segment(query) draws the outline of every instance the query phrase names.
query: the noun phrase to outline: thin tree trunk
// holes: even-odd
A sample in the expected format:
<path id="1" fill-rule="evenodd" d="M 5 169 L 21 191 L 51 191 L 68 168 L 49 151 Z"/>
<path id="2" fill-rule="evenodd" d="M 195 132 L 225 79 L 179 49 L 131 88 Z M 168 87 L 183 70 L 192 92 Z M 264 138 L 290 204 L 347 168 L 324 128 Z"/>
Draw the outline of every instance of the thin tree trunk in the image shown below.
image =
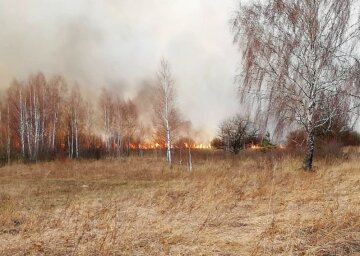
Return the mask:
<path id="1" fill-rule="evenodd" d="M 312 129 L 308 132 L 307 143 L 307 148 L 306 155 L 303 166 L 306 171 L 311 171 L 313 166 L 314 147 L 315 143 L 315 133 L 314 129 Z"/>
<path id="2" fill-rule="evenodd" d="M 188 150 L 189 156 L 189 160 L 188 167 L 190 173 L 192 170 L 192 158 L 191 149 L 189 145 Z"/>
<path id="3" fill-rule="evenodd" d="M 11 158 L 11 140 L 10 123 L 10 109 L 9 104 L 8 102 L 7 111 L 7 158 L 9 166 L 11 162 L 10 156 Z"/>
<path id="4" fill-rule="evenodd" d="M 119 142 L 120 148 L 119 147 L 120 153 L 120 155 L 123 155 L 124 153 L 123 146 L 124 148 L 123 144 L 124 144 L 123 140 L 124 141 L 123 137 L 120 137 L 120 144 Z"/>
<path id="5" fill-rule="evenodd" d="M 306 113 L 307 117 L 307 144 L 306 155 L 304 160 L 303 165 L 304 170 L 308 171 L 312 171 L 313 157 L 314 151 L 315 133 L 315 129 L 313 119 L 314 115 L 315 103 L 316 102 L 312 101 L 309 106 Z M 312 91 L 311 95 L 314 99 L 316 97 Z"/>
<path id="6" fill-rule="evenodd" d="M 19 97 L 20 113 L 20 125 L 21 143 L 21 154 L 23 159 L 25 159 L 25 127 L 24 112 L 22 98 L 22 91 L 20 87 Z"/>
<path id="7" fill-rule="evenodd" d="M 71 148 L 70 139 L 70 135 L 69 133 L 67 137 L 68 139 L 68 157 L 71 158 Z"/>
<path id="8" fill-rule="evenodd" d="M 33 153 L 34 151 L 33 160 L 37 160 L 37 159 L 39 148 L 40 126 L 40 114 L 38 108 L 38 99 L 36 96 L 35 87 L 34 89 L 34 93 L 33 97 L 34 103 L 33 101 L 34 111 L 34 130 L 35 128 L 34 135 L 34 148 Z"/>
<path id="9" fill-rule="evenodd" d="M 47 116 L 47 109 L 45 93 L 45 88 L 43 88 L 42 93 L 42 106 L 40 111 L 42 112 L 41 119 L 40 139 L 40 152 L 43 156 L 44 152 L 45 136 L 45 124 L 47 120 L 45 120 Z M 48 153 L 48 150 L 47 151 Z"/>
<path id="10" fill-rule="evenodd" d="M 121 134 L 117 133 L 117 157 L 121 156 L 120 155 L 121 143 L 120 135 Z"/>
<path id="11" fill-rule="evenodd" d="M 172 167 L 171 149 L 171 143 L 170 130 L 171 129 L 167 128 L 166 134 L 167 154 L 167 159 L 169 163 L 170 167 Z"/>
<path id="12" fill-rule="evenodd" d="M 105 145 L 106 151 L 109 155 L 110 152 L 109 143 L 110 145 L 109 140 L 109 126 L 108 115 L 107 106 L 105 106 L 104 112 L 104 116 L 105 132 Z"/>
<path id="13" fill-rule="evenodd" d="M 30 113 L 28 114 L 27 106 L 25 101 L 24 107 L 25 107 L 24 111 L 25 115 L 25 125 L 27 138 L 28 148 L 28 157 L 31 161 L 32 159 L 33 154 L 32 151 L 32 142 L 31 138 L 33 129 L 31 121 L 31 116 L 29 118 L 29 114 L 30 116 L 31 114 L 31 110 L 29 110 Z M 31 106 L 31 102 L 29 105 Z"/>
<path id="14" fill-rule="evenodd" d="M 79 148 L 78 133 L 78 121 L 77 112 L 75 109 L 75 144 L 76 154 L 76 158 L 80 157 L 79 156 Z"/>
<path id="15" fill-rule="evenodd" d="M 74 123 L 73 118 L 72 116 L 71 125 L 71 158 L 73 158 L 74 154 Z"/>
<path id="16" fill-rule="evenodd" d="M 52 135 L 51 148 L 53 154 L 55 151 L 55 140 L 56 134 L 57 118 L 57 112 L 55 112 L 54 117 L 53 124 Z"/>

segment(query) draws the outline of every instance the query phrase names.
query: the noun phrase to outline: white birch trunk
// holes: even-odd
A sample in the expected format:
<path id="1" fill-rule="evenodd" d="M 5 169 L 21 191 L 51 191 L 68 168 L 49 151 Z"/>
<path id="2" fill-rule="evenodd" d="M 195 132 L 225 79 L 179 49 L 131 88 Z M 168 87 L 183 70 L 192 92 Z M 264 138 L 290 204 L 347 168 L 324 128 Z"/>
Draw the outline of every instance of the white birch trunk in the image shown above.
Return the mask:
<path id="1" fill-rule="evenodd" d="M 11 162 L 11 158 L 10 160 L 11 154 L 11 140 L 10 123 L 10 107 L 8 102 L 7 111 L 7 156 L 8 164 L 12 163 Z"/>
<path id="2" fill-rule="evenodd" d="M 25 157 L 25 128 L 24 111 L 22 97 L 22 92 L 21 87 L 19 93 L 19 97 L 20 115 L 20 128 L 21 146 L 21 153 L 23 160 Z"/>
<path id="3" fill-rule="evenodd" d="M 55 152 L 55 141 L 56 133 L 57 121 L 58 117 L 57 116 L 57 112 L 55 112 L 54 117 L 53 125 L 51 142 L 51 148 L 52 152 Z"/>
<path id="4" fill-rule="evenodd" d="M 307 144 L 306 155 L 304 161 L 304 166 L 303 164 L 304 169 L 308 171 L 312 170 L 314 152 L 315 140 L 315 129 L 313 121 L 315 102 L 311 103 L 307 110 Z"/>
<path id="5" fill-rule="evenodd" d="M 35 126 L 34 133 L 34 148 L 33 152 L 34 152 L 32 159 L 33 158 L 32 160 L 37 160 L 38 151 L 39 147 L 39 140 L 40 126 L 39 128 L 40 120 L 40 114 L 38 108 L 38 98 L 37 100 L 35 89 L 34 90 L 33 97 L 33 101 L 34 107 L 33 105 L 34 111 L 34 128 Z"/>
<path id="6" fill-rule="evenodd" d="M 170 166 L 172 166 L 171 150 L 171 144 L 170 129 L 168 127 L 168 121 L 167 123 L 166 139 L 167 153 L 167 161 L 168 161 Z"/>
<path id="7" fill-rule="evenodd" d="M 75 151 L 76 149 L 75 154 L 77 159 L 79 156 L 79 148 L 78 133 L 78 120 L 76 108 L 74 113 L 75 129 Z"/>
<path id="8" fill-rule="evenodd" d="M 172 166 L 171 149 L 171 138 L 169 120 L 169 111 L 168 92 L 169 91 L 165 90 L 165 116 L 166 134 L 166 140 L 167 156 L 167 160 L 170 166 L 171 168 Z"/>
<path id="9" fill-rule="evenodd" d="M 33 128 L 32 130 L 32 127 L 31 118 L 30 118 L 28 113 L 26 101 L 25 102 L 24 107 L 25 125 L 25 130 L 28 147 L 28 155 L 31 160 L 32 158 L 32 142 L 31 137 Z"/>
<path id="10" fill-rule="evenodd" d="M 40 151 L 43 152 L 44 152 L 44 148 L 45 140 L 44 142 L 45 127 L 47 114 L 46 95 L 46 91 L 44 86 L 42 93 L 42 116 L 41 121 L 40 138 L 40 143 L 41 141 L 40 147 Z"/>
<path id="11" fill-rule="evenodd" d="M 189 172 L 192 172 L 192 167 L 193 169 L 192 164 L 192 158 L 191 149 L 189 145 L 188 149 L 189 157 L 188 168 Z"/>

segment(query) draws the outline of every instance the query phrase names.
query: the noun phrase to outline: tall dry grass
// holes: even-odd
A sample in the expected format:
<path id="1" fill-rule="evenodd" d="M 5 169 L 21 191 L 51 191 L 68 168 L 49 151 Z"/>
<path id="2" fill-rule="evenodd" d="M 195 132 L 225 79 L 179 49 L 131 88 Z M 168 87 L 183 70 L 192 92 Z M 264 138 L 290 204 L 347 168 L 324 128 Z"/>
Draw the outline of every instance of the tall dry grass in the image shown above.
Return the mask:
<path id="1" fill-rule="evenodd" d="M 18 164 L 0 169 L 0 255 L 356 255 L 360 253 L 360 171 L 359 158 L 355 156 L 331 161 L 325 160 L 318 161 L 315 173 L 305 173 L 299 170 L 301 159 L 288 157 L 280 159 L 260 155 L 256 158 L 252 157 L 230 158 L 204 158 L 194 163 L 194 172 L 188 173 L 185 166 L 176 166 L 170 171 L 164 162 L 152 157 L 78 162 L 69 161 L 24 165 Z"/>

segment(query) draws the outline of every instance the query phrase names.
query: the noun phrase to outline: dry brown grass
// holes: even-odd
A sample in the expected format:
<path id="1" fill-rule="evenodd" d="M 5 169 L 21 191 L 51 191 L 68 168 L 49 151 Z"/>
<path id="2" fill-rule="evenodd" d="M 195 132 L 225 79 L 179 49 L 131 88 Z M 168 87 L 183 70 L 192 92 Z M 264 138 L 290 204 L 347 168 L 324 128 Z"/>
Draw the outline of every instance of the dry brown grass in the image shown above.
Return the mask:
<path id="1" fill-rule="evenodd" d="M 187 173 L 185 167 L 176 166 L 171 172 L 164 163 L 154 158 L 131 158 L 112 160 L 74 162 L 68 161 L 4 167 L 0 169 L 0 255 L 231 255 L 360 255 L 360 168 L 359 159 L 355 157 L 345 161 L 319 162 L 315 173 L 305 173 L 299 170 L 300 160 L 290 158 L 277 161 L 260 157 L 256 160 L 247 159 L 208 160 L 196 163 L 194 173 Z"/>

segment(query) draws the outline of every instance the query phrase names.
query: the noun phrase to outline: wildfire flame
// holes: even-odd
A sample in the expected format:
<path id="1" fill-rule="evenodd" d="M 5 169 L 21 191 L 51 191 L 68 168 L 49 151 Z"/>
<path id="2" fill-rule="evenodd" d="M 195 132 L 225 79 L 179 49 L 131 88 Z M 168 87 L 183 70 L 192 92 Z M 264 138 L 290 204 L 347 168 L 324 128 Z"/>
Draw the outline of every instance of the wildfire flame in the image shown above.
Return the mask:
<path id="1" fill-rule="evenodd" d="M 132 143 L 129 145 L 131 149 L 137 149 L 148 150 L 161 149 L 165 149 L 166 147 L 166 145 L 162 145 L 158 143 L 150 143 L 138 144 Z M 182 147 L 193 149 L 210 149 L 212 148 L 210 144 L 194 144 L 184 143 L 184 146 Z M 180 146 L 172 146 L 172 148 L 177 148 Z M 180 147 L 181 149 L 181 146 Z"/>
<path id="2" fill-rule="evenodd" d="M 261 149 L 265 147 L 263 147 L 258 145 L 254 145 L 254 143 L 251 147 L 251 149 L 256 150 L 257 149 Z"/>
<path id="3" fill-rule="evenodd" d="M 142 143 L 138 144 L 130 144 L 130 148 L 133 149 L 140 149 L 144 150 L 157 149 L 165 148 L 165 146 L 163 146 L 158 143 L 150 144 L 151 143 L 147 144 L 148 143 L 141 144 Z"/>
<path id="4" fill-rule="evenodd" d="M 212 148 L 210 144 L 192 144 L 184 143 L 185 148 L 198 149 L 210 149 Z"/>
<path id="5" fill-rule="evenodd" d="M 194 147 L 196 149 L 211 149 L 211 145 L 209 144 L 195 144 Z"/>

